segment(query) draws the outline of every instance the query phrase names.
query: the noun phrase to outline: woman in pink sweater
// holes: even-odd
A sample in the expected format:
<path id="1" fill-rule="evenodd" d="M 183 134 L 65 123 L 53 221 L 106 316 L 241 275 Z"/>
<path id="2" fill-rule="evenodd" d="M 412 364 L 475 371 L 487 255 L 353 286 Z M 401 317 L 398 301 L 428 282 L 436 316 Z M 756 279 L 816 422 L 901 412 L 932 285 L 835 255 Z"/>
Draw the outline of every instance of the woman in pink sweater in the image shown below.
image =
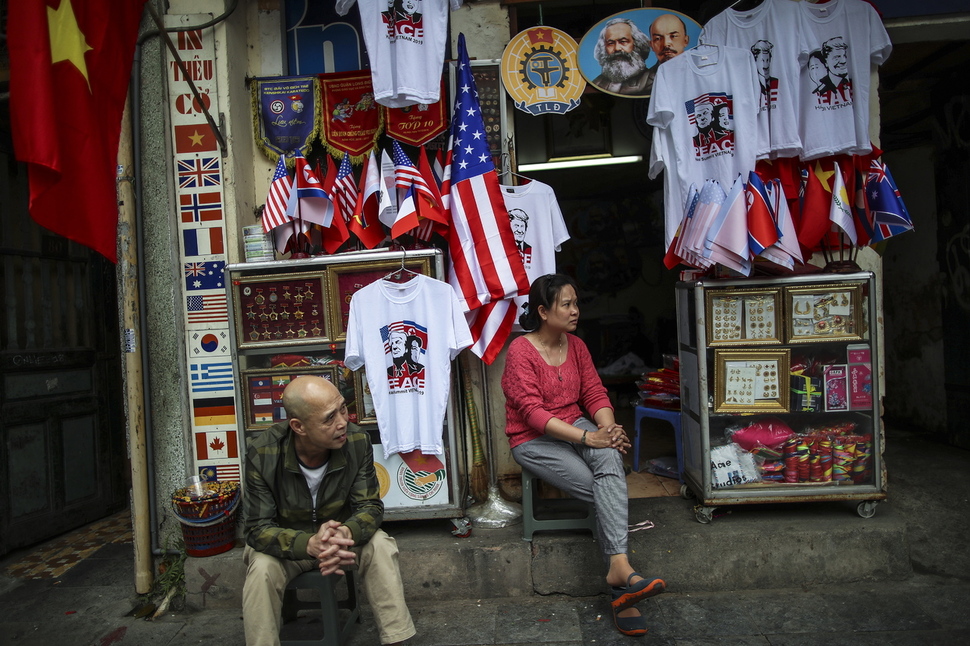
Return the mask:
<path id="1" fill-rule="evenodd" d="M 520 317 L 520 325 L 529 332 L 511 342 L 501 383 L 506 399 L 506 430 L 514 460 L 544 481 L 578 499 L 592 503 L 596 512 L 598 536 L 608 563 L 607 582 L 611 587 L 612 603 L 615 624 L 622 633 L 635 636 L 647 634 L 645 621 L 634 604 L 664 591 L 666 585 L 662 579 L 643 576 L 634 570 L 627 557 L 628 517 L 628 497 L 622 455 L 630 445 L 625 432 L 615 421 L 613 409 L 585 344 L 574 334 L 579 316 L 576 284 L 570 277 L 560 274 L 549 274 L 536 279 L 531 286 L 526 313 Z"/>

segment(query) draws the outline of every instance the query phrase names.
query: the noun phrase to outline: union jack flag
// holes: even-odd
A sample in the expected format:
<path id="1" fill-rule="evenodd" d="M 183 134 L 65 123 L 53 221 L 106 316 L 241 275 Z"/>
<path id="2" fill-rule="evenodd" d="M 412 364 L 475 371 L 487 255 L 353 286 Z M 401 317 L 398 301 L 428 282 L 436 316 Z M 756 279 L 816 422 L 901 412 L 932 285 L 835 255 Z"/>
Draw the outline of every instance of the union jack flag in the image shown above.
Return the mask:
<path id="1" fill-rule="evenodd" d="M 179 188 L 200 188 L 221 186 L 221 165 L 218 157 L 202 157 L 177 161 L 177 169 L 179 181 Z"/>

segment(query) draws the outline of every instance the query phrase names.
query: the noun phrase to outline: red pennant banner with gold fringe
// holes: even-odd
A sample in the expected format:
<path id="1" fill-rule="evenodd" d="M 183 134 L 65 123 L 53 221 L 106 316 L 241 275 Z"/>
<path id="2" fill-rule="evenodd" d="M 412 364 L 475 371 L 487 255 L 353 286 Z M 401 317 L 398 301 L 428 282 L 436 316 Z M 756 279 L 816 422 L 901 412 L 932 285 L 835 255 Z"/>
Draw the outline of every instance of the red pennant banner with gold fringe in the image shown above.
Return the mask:
<path id="1" fill-rule="evenodd" d="M 384 126 L 383 111 L 375 101 L 369 69 L 356 71 L 320 75 L 322 100 L 322 134 L 329 153 L 339 157 L 345 152 L 351 156 L 352 163 L 359 164 L 370 150 L 374 148 Z"/>
<path id="2" fill-rule="evenodd" d="M 386 121 L 387 135 L 401 142 L 415 146 L 421 146 L 430 141 L 445 130 L 447 126 L 446 111 L 446 102 L 443 98 L 432 104 L 418 104 L 401 108 L 384 108 L 387 114 Z M 440 96 L 445 97 L 443 81 Z"/>

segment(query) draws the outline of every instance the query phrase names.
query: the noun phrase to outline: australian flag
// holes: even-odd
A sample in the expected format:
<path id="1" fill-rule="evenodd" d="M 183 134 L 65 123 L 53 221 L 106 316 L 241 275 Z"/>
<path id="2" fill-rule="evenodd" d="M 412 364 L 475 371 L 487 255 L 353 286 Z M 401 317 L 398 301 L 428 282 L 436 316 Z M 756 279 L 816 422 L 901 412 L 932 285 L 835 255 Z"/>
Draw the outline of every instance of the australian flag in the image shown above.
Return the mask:
<path id="1" fill-rule="evenodd" d="M 866 186 L 866 200 L 872 224 L 873 236 L 870 245 L 879 242 L 908 231 L 913 230 L 914 226 L 897 187 L 887 166 L 877 160 L 872 160 L 867 177 Z"/>

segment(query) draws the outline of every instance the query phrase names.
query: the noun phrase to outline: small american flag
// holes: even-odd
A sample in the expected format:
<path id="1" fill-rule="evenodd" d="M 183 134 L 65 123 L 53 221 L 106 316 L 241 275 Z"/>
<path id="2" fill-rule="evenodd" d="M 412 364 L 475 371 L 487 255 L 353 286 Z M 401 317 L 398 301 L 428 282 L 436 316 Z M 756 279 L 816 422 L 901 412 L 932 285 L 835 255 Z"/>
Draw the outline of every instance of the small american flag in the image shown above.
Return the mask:
<path id="1" fill-rule="evenodd" d="M 280 156 L 270 187 L 262 217 L 264 232 L 267 232 L 290 221 L 290 217 L 286 215 L 286 209 L 292 189 L 293 182 L 288 175 L 284 159 Z"/>
<path id="2" fill-rule="evenodd" d="M 441 211 L 441 198 L 440 193 L 433 177 L 427 177 L 410 159 L 403 150 L 400 144 L 395 140 L 392 145 L 394 164 L 395 185 L 398 190 L 398 201 L 401 202 L 409 189 L 414 186 L 416 207 L 419 215 L 436 219 L 444 220 L 443 216 L 439 216 L 431 211 Z M 430 175 L 430 166 L 427 167 Z"/>
<path id="3" fill-rule="evenodd" d="M 218 294 L 214 295 L 195 295 L 187 296 L 187 315 L 189 323 L 218 323 L 228 321 L 228 316 L 227 299 L 225 294 Z"/>
<path id="4" fill-rule="evenodd" d="M 346 151 L 339 167 L 334 187 L 338 204 L 345 221 L 349 220 L 353 213 L 356 205 L 358 190 L 356 185 L 349 155 Z"/>

